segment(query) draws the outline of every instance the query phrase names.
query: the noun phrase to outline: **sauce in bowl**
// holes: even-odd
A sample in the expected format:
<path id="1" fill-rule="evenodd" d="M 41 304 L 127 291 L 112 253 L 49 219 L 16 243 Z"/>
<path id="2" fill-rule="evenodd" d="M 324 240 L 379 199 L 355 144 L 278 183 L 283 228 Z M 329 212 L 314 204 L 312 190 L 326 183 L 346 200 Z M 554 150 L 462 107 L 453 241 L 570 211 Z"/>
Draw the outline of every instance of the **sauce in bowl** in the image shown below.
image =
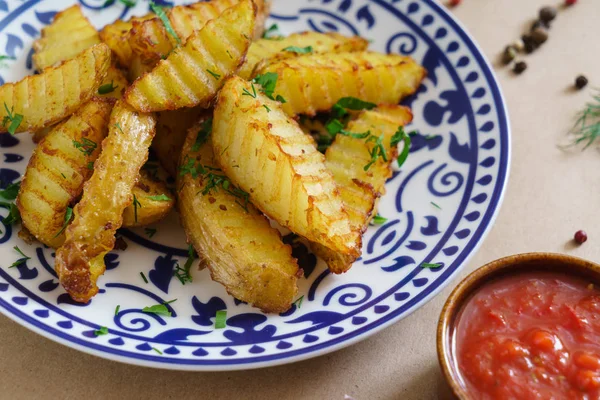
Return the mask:
<path id="1" fill-rule="evenodd" d="M 485 284 L 468 299 L 457 316 L 452 337 L 454 344 L 454 361 L 467 391 L 473 399 L 600 399 L 600 291 L 587 281 L 556 272 L 543 272 L 539 271 L 502 277 Z"/>

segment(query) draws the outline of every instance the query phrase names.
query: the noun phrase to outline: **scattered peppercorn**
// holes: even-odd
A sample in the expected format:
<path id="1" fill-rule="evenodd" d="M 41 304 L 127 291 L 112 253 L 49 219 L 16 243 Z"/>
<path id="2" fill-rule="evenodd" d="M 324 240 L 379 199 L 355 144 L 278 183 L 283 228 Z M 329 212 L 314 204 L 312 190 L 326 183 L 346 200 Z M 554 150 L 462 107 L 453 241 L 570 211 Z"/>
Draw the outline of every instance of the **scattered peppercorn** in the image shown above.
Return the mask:
<path id="1" fill-rule="evenodd" d="M 461 2 L 461 0 L 450 0 L 449 2 L 450 6 L 454 7 L 459 5 Z"/>
<path id="2" fill-rule="evenodd" d="M 541 28 L 536 28 L 538 29 L 533 30 L 531 34 L 532 41 L 539 46 L 540 45 L 546 42 L 548 38 L 548 34 L 545 29 Z"/>
<path id="3" fill-rule="evenodd" d="M 580 75 L 576 78 L 575 83 L 576 88 L 581 90 L 582 89 L 588 84 L 588 80 L 585 76 L 581 75 Z"/>
<path id="4" fill-rule="evenodd" d="M 565 4 L 568 6 L 569 6 L 573 5 L 577 3 L 577 0 L 565 0 Z"/>
<path id="5" fill-rule="evenodd" d="M 544 27 L 546 25 L 543 22 L 538 19 L 539 20 L 534 21 L 534 22 L 531 27 L 530 30 L 532 32 L 537 29 L 540 28 Z"/>
<path id="6" fill-rule="evenodd" d="M 576 243 L 581 244 L 582 244 L 587 241 L 588 237 L 586 232 L 582 230 L 578 230 L 574 235 L 574 239 Z"/>
<path id="7" fill-rule="evenodd" d="M 516 74 L 520 74 L 524 72 L 527 68 L 527 64 L 523 61 L 519 61 L 521 62 L 518 62 L 514 65 L 513 70 Z"/>
<path id="8" fill-rule="evenodd" d="M 539 19 L 543 22 L 548 23 L 552 21 L 556 18 L 557 12 L 556 8 L 547 6 L 540 9 L 539 14 Z"/>
<path id="9" fill-rule="evenodd" d="M 505 65 L 507 65 L 511 63 L 516 57 L 517 53 L 516 49 L 512 46 L 507 46 L 503 54 L 503 61 Z"/>

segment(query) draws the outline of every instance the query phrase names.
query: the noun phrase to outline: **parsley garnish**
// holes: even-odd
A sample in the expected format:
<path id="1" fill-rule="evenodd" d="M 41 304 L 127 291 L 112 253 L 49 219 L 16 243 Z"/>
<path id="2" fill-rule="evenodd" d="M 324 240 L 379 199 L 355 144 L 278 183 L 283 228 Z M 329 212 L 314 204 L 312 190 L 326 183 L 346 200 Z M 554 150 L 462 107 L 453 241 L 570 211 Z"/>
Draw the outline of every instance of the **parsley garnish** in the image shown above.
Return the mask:
<path id="1" fill-rule="evenodd" d="M 375 103 L 367 102 L 357 98 L 353 97 L 345 97 L 340 99 L 339 99 L 336 105 L 342 108 L 353 110 L 357 111 L 365 109 L 370 110 L 377 106 Z"/>
<path id="2" fill-rule="evenodd" d="M 167 305 L 176 301 L 178 299 L 175 299 L 164 303 L 146 307 L 145 306 L 142 310 L 143 312 L 166 316 L 170 316 L 173 314 L 169 310 L 167 306 Z"/>
<path id="3" fill-rule="evenodd" d="M 251 85 L 253 93 L 251 93 L 246 89 L 244 87 L 243 92 L 242 96 L 243 95 L 246 95 L 252 97 L 252 98 L 256 98 L 257 97 L 257 93 L 253 82 Z"/>
<path id="4" fill-rule="evenodd" d="M 144 273 L 142 272 L 140 272 L 140 275 L 146 284 L 150 283 L 149 282 L 146 277 Z"/>
<path id="5" fill-rule="evenodd" d="M 114 315 L 117 316 L 119 312 L 120 308 L 120 305 L 117 305 L 115 309 Z"/>
<path id="6" fill-rule="evenodd" d="M 13 249 L 19 253 L 22 257 L 15 261 L 9 268 L 17 267 L 20 265 L 21 265 L 31 258 L 31 257 L 26 256 L 19 248 L 18 246 L 14 246 Z"/>
<path id="7" fill-rule="evenodd" d="M 311 46 L 303 47 L 303 48 L 295 46 L 290 46 L 285 48 L 281 51 L 294 52 L 292 53 L 303 54 L 308 54 L 313 52 L 313 47 Z"/>
<path id="8" fill-rule="evenodd" d="M 411 145 L 411 139 L 410 134 L 406 134 L 403 127 L 401 125 L 391 139 L 391 148 L 395 147 L 402 141 L 404 142 L 404 146 L 397 160 L 399 168 L 403 165 L 407 158 L 408 157 Z"/>
<path id="9" fill-rule="evenodd" d="M 195 251 L 191 243 L 188 248 L 188 258 L 182 269 L 177 263 L 176 268 L 173 274 L 184 286 L 188 282 L 192 282 L 192 278 L 190 272 L 190 270 L 194 260 L 197 258 Z"/>
<path id="10" fill-rule="evenodd" d="M 437 268 L 442 266 L 442 264 L 440 263 L 422 263 L 420 266 L 423 268 Z"/>
<path id="11" fill-rule="evenodd" d="M 387 222 L 388 219 L 377 214 L 372 220 L 373 224 L 377 225 L 381 225 Z"/>
<path id="12" fill-rule="evenodd" d="M 165 27 L 165 29 L 176 41 L 179 46 L 181 44 L 181 40 L 176 33 L 173 28 L 167 16 L 162 7 L 158 6 L 152 0 L 150 3 L 150 7 L 152 10 L 158 17 L 162 22 Z"/>
<path id="13" fill-rule="evenodd" d="M 149 236 L 147 237 L 151 238 L 157 233 L 157 229 L 153 228 L 145 228 L 145 233 Z"/>
<path id="14" fill-rule="evenodd" d="M 131 0 L 119 0 L 121 3 L 128 7 L 134 7 L 136 4 L 136 2 Z M 115 2 L 115 0 L 108 0 L 104 3 L 103 7 L 107 7 L 113 5 Z"/>
<path id="15" fill-rule="evenodd" d="M 105 335 L 109 333 L 108 330 L 108 328 L 104 326 L 103 326 L 99 329 L 94 331 L 94 335 L 96 336 Z"/>
<path id="16" fill-rule="evenodd" d="M 153 350 L 160 355 L 164 354 L 158 349 L 154 347 L 152 347 L 152 351 Z"/>
<path id="17" fill-rule="evenodd" d="M 20 125 L 24 117 L 23 115 L 19 114 L 13 114 L 14 107 L 9 110 L 7 105 L 5 101 L 4 105 L 7 115 L 3 119 L 2 125 L 5 127 L 8 125 L 7 129 L 10 134 L 14 135 L 16 131 Z"/>
<path id="18" fill-rule="evenodd" d="M 366 142 L 376 142 L 373 148 L 370 152 L 371 158 L 370 162 L 363 167 L 366 172 L 381 156 L 384 162 L 388 160 L 383 142 L 384 135 L 383 134 L 378 137 L 374 136 L 371 136 L 367 138 Z"/>
<path id="19" fill-rule="evenodd" d="M 202 124 L 200 131 L 199 131 L 195 142 L 191 149 L 192 152 L 196 152 L 200 150 L 201 146 L 207 141 L 210 134 L 212 130 L 212 123 L 214 119 L 210 118 L 205 121 Z"/>
<path id="20" fill-rule="evenodd" d="M 137 199 L 136 195 L 134 193 L 133 197 L 134 215 L 134 219 L 137 224 L 138 220 L 138 207 L 141 208 L 142 208 L 142 206 L 140 202 Z"/>
<path id="21" fill-rule="evenodd" d="M 220 310 L 216 312 L 215 321 L 215 329 L 222 329 L 226 327 L 227 314 L 227 310 Z"/>
<path id="22" fill-rule="evenodd" d="M 86 167 L 88 170 L 92 170 L 93 172 L 94 167 L 94 163 L 95 162 L 91 161 L 87 163 Z"/>
<path id="23" fill-rule="evenodd" d="M 433 202 L 430 202 L 432 206 L 433 206 L 438 209 L 442 210 L 442 208 L 437 204 Z"/>
<path id="24" fill-rule="evenodd" d="M 206 69 L 207 72 L 212 75 L 215 80 L 219 80 L 221 77 L 221 75 L 214 72 L 208 69 Z"/>
<path id="25" fill-rule="evenodd" d="M 231 59 L 233 59 L 233 57 L 229 51 L 228 49 L 226 52 L 230 58 Z"/>
<path id="26" fill-rule="evenodd" d="M 297 309 L 300 309 L 303 302 L 304 296 L 305 295 L 302 295 L 292 303 L 292 304 L 296 305 Z"/>
<path id="27" fill-rule="evenodd" d="M 56 234 L 54 238 L 56 238 L 63 233 L 66 228 L 68 225 L 73 215 L 73 208 L 69 207 L 67 207 L 66 212 L 64 218 L 64 222 L 62 227 L 58 233 Z"/>
<path id="28" fill-rule="evenodd" d="M 278 26 L 277 24 L 273 24 L 267 29 L 265 31 L 262 36 L 262 38 L 267 39 L 273 39 L 279 37 Z M 270 35 L 274 34 L 274 36 L 272 36 Z"/>
<path id="29" fill-rule="evenodd" d="M 263 106 L 266 110 L 268 112 L 272 111 L 271 110 L 265 103 Z"/>
<path id="30" fill-rule="evenodd" d="M 0 190 L 0 197 L 1 197 L 7 200 L 15 200 L 19 192 L 21 182 L 17 182 L 15 183 L 11 183 L 4 188 L 6 189 Z"/>
<path id="31" fill-rule="evenodd" d="M 148 199 L 155 201 L 171 201 L 171 198 L 164 194 L 160 194 L 162 195 L 151 196 L 147 196 Z"/>
<path id="32" fill-rule="evenodd" d="M 1 68 L 5 68 L 8 67 L 7 65 L 3 63 L 3 61 L 10 60 L 16 60 L 16 57 L 12 57 L 7 55 L 0 55 L 0 66 Z"/>
<path id="33" fill-rule="evenodd" d="M 124 133 L 121 126 L 120 127 L 120 123 L 115 123 L 114 127 L 115 126 L 123 135 Z"/>
<path id="34" fill-rule="evenodd" d="M 98 94 L 103 95 L 103 94 L 107 94 L 113 92 L 116 88 L 117 90 L 118 86 L 114 86 L 114 82 L 112 80 L 111 82 L 100 86 L 98 89 Z"/>
<path id="35" fill-rule="evenodd" d="M 256 83 L 262 87 L 262 91 L 269 99 L 278 101 L 282 103 L 286 103 L 286 100 L 280 94 L 273 98 L 273 94 L 276 88 L 278 78 L 278 74 L 271 72 L 266 72 L 268 73 L 257 75 L 251 82 Z"/>
<path id="36" fill-rule="evenodd" d="M 21 221 L 20 213 L 17 207 L 14 203 L 3 203 L 2 201 L 1 205 L 8 206 L 9 208 L 9 215 L 2 220 L 3 224 L 6 226 L 13 224 L 15 224 Z"/>
<path id="37" fill-rule="evenodd" d="M 83 139 L 82 137 L 82 142 L 79 142 L 75 140 L 72 141 L 73 145 L 83 153 L 88 156 L 89 156 L 96 150 L 97 146 L 97 144 L 89 139 L 84 137 Z"/>

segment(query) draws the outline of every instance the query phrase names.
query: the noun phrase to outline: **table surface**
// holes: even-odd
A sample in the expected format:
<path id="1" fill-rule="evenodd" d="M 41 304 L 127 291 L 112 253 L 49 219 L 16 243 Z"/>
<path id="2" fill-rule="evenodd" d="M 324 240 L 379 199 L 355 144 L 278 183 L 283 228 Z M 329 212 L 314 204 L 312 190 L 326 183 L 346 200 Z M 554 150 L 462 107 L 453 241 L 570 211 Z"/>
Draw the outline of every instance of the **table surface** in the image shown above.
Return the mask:
<path id="1" fill-rule="evenodd" d="M 600 60 L 597 50 L 600 27 L 594 17 L 600 15 L 600 1 L 587 0 L 560 12 L 550 32 L 550 39 L 541 49 L 525 58 L 530 68 L 518 77 L 497 61 L 502 49 L 524 31 L 545 2 L 541 0 L 463 0 L 463 4 L 451 10 L 477 41 L 494 66 L 508 104 L 512 128 L 512 166 L 506 195 L 497 220 L 482 247 L 450 285 L 429 303 L 410 316 L 379 333 L 353 346 L 324 356 L 290 365 L 249 371 L 210 373 L 175 372 L 136 367 L 105 360 L 62 346 L 25 329 L 0 315 L 0 397 L 13 399 L 46 397 L 67 398 L 153 398 L 270 399 L 343 399 L 346 394 L 358 400 L 375 399 L 421 400 L 446 398 L 447 393 L 442 381 L 435 350 L 435 333 L 438 315 L 447 296 L 458 281 L 478 266 L 506 255 L 532 251 L 563 252 L 600 262 L 600 247 L 594 242 L 600 239 L 600 213 L 596 213 L 600 196 L 600 156 L 596 149 L 564 152 L 557 145 L 567 143 L 565 134 L 572 125 L 575 115 L 590 97 L 591 89 L 578 92 L 572 89 L 574 78 L 582 72 L 590 78 L 591 86 L 600 87 L 600 75 L 594 75 Z M 579 247 L 571 243 L 572 234 L 579 229 L 586 229 L 590 241 Z"/>

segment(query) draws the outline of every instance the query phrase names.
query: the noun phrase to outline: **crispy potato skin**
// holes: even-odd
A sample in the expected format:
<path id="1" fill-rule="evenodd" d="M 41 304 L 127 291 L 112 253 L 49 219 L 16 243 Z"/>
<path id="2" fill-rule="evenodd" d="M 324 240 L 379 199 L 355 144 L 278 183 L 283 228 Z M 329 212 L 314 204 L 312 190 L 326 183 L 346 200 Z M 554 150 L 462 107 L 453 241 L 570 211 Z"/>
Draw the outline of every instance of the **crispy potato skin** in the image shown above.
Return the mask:
<path id="1" fill-rule="evenodd" d="M 57 67 L 46 68 L 41 74 L 27 77 L 17 83 L 8 83 L 0 86 L 0 105 L 4 105 L 15 114 L 23 115 L 23 119 L 16 132 L 21 132 L 29 130 L 38 130 L 55 123 L 72 114 L 97 93 L 98 88 L 105 77 L 110 64 L 110 49 L 104 44 L 98 44 L 87 49 L 73 59 L 66 61 Z M 5 107 L 0 106 L 0 122 L 7 116 Z M 0 125 L 0 133 L 7 132 L 9 124 L 4 126 Z"/>
<path id="2" fill-rule="evenodd" d="M 114 55 L 119 66 L 125 68 L 130 67 L 132 56 L 132 49 L 129 43 L 129 33 L 135 23 L 155 18 L 155 14 L 149 14 L 142 17 L 134 17 L 127 21 L 118 20 L 111 24 L 107 25 L 99 32 L 100 40 L 109 46 Z"/>
<path id="3" fill-rule="evenodd" d="M 188 130 L 194 123 L 198 121 L 200 115 L 212 115 L 212 111 L 209 112 L 198 108 L 186 109 L 160 112 L 157 117 L 156 135 L 152 143 L 152 148 L 161 165 L 173 178 L 177 178 L 177 173 L 179 159 L 181 152 Z"/>
<path id="4" fill-rule="evenodd" d="M 114 247 L 116 230 L 121 227 L 125 208 L 133 202 L 132 191 L 142 166 L 147 159 L 149 147 L 155 132 L 155 116 L 137 112 L 120 99 L 114 107 L 110 117 L 109 134 L 102 144 L 102 151 L 94 166 L 94 173 L 85 185 L 81 200 L 74 209 L 74 221 L 67 227 L 65 243 L 56 251 L 55 269 L 62 285 L 74 300 L 80 302 L 87 302 L 98 292 L 96 283 L 99 276 L 103 274 L 105 269 L 103 258 Z"/>
<path id="5" fill-rule="evenodd" d="M 132 189 L 132 193 L 141 205 L 137 207 L 137 221 L 136 218 L 136 210 L 132 203 L 125 210 L 123 214 L 123 222 L 122 226 L 126 228 L 145 226 L 158 222 L 167 216 L 167 214 L 175 207 L 175 197 L 168 188 L 165 182 L 154 178 L 146 171 L 141 169 L 137 182 Z M 149 197 L 164 195 L 168 196 L 170 200 L 166 201 L 152 199 Z"/>
<path id="6" fill-rule="evenodd" d="M 22 218 L 23 225 L 40 242 L 53 248 L 58 248 L 65 240 L 64 232 L 57 236 L 63 226 L 67 207 L 72 206 L 82 193 L 84 183 L 91 176 L 93 171 L 87 167 L 89 163 L 95 161 L 101 150 L 100 144 L 107 134 L 110 115 L 114 102 L 107 99 L 93 98 L 64 122 L 54 127 L 35 149 L 27 167 L 16 202 Z M 87 154 L 74 146 L 74 142 L 83 143 L 84 138 L 97 145 Z"/>
<path id="7" fill-rule="evenodd" d="M 311 138 L 304 134 L 296 122 L 282 111 L 280 103 L 270 100 L 259 92 L 260 86 L 255 85 L 256 97 L 244 94 L 254 92 L 250 83 L 238 77 L 231 77 L 221 91 L 215 108 L 212 139 L 217 161 L 235 184 L 250 194 L 253 203 L 262 211 L 277 222 L 298 234 L 344 254 L 359 254 L 361 239 L 359 232 L 352 230 L 332 175 L 326 168 L 324 156 L 317 151 Z"/>
<path id="8" fill-rule="evenodd" d="M 297 293 L 297 278 L 303 274 L 298 267 L 297 260 L 291 256 L 291 247 L 283 243 L 279 231 L 271 227 L 269 221 L 252 204 L 248 204 L 247 211 L 238 203 L 239 199 L 220 188 L 205 195 L 201 193 L 207 184 L 206 179 L 201 176 L 194 179 L 190 173 L 178 177 L 178 195 L 181 220 L 188 238 L 211 273 L 212 279 L 224 285 L 229 294 L 267 312 L 280 313 L 289 309 Z M 205 166 L 217 167 L 210 140 L 203 144 L 198 151 L 191 151 L 202 124 L 198 124 L 190 129 L 183 148 L 181 162 L 186 163 L 190 158 Z"/>
<path id="9" fill-rule="evenodd" d="M 58 63 L 75 57 L 84 50 L 96 44 L 100 43 L 100 38 L 95 28 L 82 13 L 79 5 L 74 5 L 55 15 L 53 22 L 41 30 L 41 38 L 34 41 L 33 45 L 34 53 L 32 57 L 35 68 L 40 71 L 49 66 L 53 66 Z"/>
<path id="10" fill-rule="evenodd" d="M 240 69 L 238 76 L 247 79 L 251 78 L 256 67 L 262 60 L 266 60 L 264 64 L 273 63 L 281 60 L 298 56 L 296 53 L 282 50 L 292 46 L 303 48 L 311 45 L 313 54 L 326 53 L 333 53 L 363 51 L 367 49 L 369 43 L 367 40 L 357 36 L 352 37 L 348 37 L 335 33 L 301 32 L 303 33 L 294 33 L 280 40 L 262 39 L 257 40 L 252 43 L 248 51 L 246 61 Z"/>
<path id="11" fill-rule="evenodd" d="M 383 105 L 373 110 L 360 112 L 355 120 L 351 121 L 346 129 L 351 132 L 364 132 L 369 131 L 376 136 L 384 135 L 383 141 L 388 157 L 388 162 L 380 158 L 365 172 L 364 167 L 371 159 L 370 152 L 373 147 L 373 143 L 368 143 L 364 140 L 338 134 L 333 143 L 327 150 L 325 154 L 327 168 L 332 172 L 351 222 L 353 229 L 360 230 L 362 234 L 368 227 L 369 222 L 376 213 L 376 207 L 379 199 L 385 192 L 385 183 L 392 174 L 391 164 L 397 156 L 397 149 L 390 146 L 391 138 L 400 126 L 404 126 L 412 121 L 412 114 L 408 108 L 402 106 L 388 105 Z M 337 253 L 317 243 L 311 243 L 312 250 L 327 263 L 330 270 L 337 274 L 348 271 L 357 257 Z"/>
<path id="12" fill-rule="evenodd" d="M 275 93 L 284 97 L 288 103 L 283 104 L 284 111 L 290 115 L 303 114 L 313 116 L 320 111 L 328 111 L 340 98 L 352 96 L 377 104 L 398 104 L 401 99 L 415 92 L 426 75 L 426 70 L 409 57 L 392 54 L 387 55 L 369 52 L 354 52 L 350 53 L 322 54 L 305 55 L 257 67 L 256 73 L 273 72 L 279 74 Z"/>
<path id="13" fill-rule="evenodd" d="M 156 18 L 134 24 L 129 36 L 129 45 L 133 52 L 140 58 L 142 63 L 152 67 L 169 54 L 177 45 L 176 39 L 167 32 L 164 25 L 160 19 Z M 214 0 L 205 2 L 199 2 L 185 6 L 176 6 L 169 10 L 165 10 L 175 32 L 184 43 L 195 31 L 202 29 L 207 22 L 217 18 L 226 10 L 238 4 L 241 0 Z M 264 30 L 264 23 L 269 14 L 270 3 L 259 0 L 254 0 L 257 11 L 256 22 L 254 30 L 254 38 L 259 39 Z"/>
<path id="14" fill-rule="evenodd" d="M 235 6 L 222 13 L 217 19 L 209 21 L 203 28 L 191 35 L 185 45 L 174 50 L 166 60 L 162 60 L 152 71 L 136 80 L 127 90 L 125 96 L 126 101 L 136 109 L 145 112 L 172 110 L 185 107 L 206 106 L 214 97 L 227 77 L 236 72 L 243 61 L 248 49 L 256 15 L 256 9 L 251 0 L 242 0 Z"/>

